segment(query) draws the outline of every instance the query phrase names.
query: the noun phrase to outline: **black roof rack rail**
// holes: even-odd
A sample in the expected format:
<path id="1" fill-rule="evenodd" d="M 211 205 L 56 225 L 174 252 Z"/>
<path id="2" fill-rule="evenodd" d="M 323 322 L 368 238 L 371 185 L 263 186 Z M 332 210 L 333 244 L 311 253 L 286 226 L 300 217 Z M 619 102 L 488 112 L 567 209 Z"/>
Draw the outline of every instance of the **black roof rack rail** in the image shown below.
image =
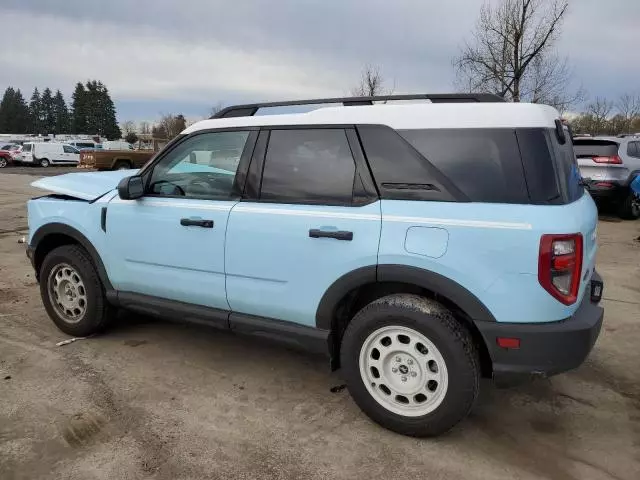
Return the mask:
<path id="1" fill-rule="evenodd" d="M 247 104 L 230 106 L 223 109 L 218 112 L 210 118 L 225 118 L 243 116 L 254 116 L 259 109 L 273 107 L 340 103 L 345 106 L 352 106 L 371 105 L 377 101 L 416 100 L 424 99 L 429 100 L 433 103 L 457 103 L 480 102 L 505 102 L 504 98 L 498 95 L 486 93 L 474 94 L 462 93 L 464 94 L 418 94 L 388 95 L 357 97 L 345 97 L 287 101 Z"/>

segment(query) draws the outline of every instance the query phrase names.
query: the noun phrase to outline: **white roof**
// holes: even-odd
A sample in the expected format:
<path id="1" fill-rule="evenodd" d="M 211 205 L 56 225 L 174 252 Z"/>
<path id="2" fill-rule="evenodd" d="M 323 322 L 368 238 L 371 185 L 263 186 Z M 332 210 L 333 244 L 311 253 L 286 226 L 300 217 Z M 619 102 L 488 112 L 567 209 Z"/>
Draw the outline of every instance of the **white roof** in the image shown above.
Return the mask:
<path id="1" fill-rule="evenodd" d="M 555 108 L 545 105 L 525 103 L 477 103 L 437 103 L 395 104 L 381 104 L 365 106 L 344 106 L 319 108 L 306 113 L 263 115 L 247 117 L 237 117 L 203 120 L 192 125 L 181 133 L 187 134 L 205 129 L 251 126 L 295 125 L 316 124 L 381 124 L 396 129 L 491 128 L 554 128 L 556 119 L 561 117 Z"/>

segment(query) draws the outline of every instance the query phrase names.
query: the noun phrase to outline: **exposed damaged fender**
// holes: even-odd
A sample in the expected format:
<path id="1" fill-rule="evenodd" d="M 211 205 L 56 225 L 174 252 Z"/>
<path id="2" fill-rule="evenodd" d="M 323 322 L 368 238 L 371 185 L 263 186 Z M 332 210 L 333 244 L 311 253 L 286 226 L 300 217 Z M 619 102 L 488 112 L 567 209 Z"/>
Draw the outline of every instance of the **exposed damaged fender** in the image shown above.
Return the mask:
<path id="1" fill-rule="evenodd" d="M 43 178 L 31 183 L 32 186 L 63 195 L 89 201 L 95 200 L 110 191 L 115 189 L 122 178 L 128 177 L 136 174 L 138 170 L 119 170 L 107 172 L 88 172 L 72 173 L 56 176 Z"/>

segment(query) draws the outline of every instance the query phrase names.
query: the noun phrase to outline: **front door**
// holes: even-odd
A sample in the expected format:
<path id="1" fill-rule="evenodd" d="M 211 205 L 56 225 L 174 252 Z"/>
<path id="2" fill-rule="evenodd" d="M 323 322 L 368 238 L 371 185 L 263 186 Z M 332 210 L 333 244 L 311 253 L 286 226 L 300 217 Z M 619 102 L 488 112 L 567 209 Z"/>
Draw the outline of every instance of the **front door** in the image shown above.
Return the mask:
<path id="1" fill-rule="evenodd" d="M 228 299 L 233 312 L 277 319 L 315 327 L 316 311 L 322 297 L 331 284 L 344 275 L 359 268 L 376 266 L 381 227 L 380 204 L 365 166 L 356 135 L 351 128 L 311 128 L 293 129 L 279 128 L 261 132 L 249 172 L 245 198 L 232 209 L 227 230 L 226 262 Z M 263 172 L 261 182 L 258 173 Z"/>
<path id="2" fill-rule="evenodd" d="M 228 310 L 225 287 L 224 255 L 225 237 L 229 212 L 239 199 L 238 182 L 239 163 L 244 150 L 251 150 L 256 135 L 248 131 L 201 132 L 185 139 L 165 154 L 151 170 L 142 174 L 145 181 L 145 196 L 137 200 L 123 200 L 117 197 L 109 203 L 106 220 L 107 242 L 110 255 L 109 264 L 114 266 L 109 273 L 114 287 L 118 290 Z"/>

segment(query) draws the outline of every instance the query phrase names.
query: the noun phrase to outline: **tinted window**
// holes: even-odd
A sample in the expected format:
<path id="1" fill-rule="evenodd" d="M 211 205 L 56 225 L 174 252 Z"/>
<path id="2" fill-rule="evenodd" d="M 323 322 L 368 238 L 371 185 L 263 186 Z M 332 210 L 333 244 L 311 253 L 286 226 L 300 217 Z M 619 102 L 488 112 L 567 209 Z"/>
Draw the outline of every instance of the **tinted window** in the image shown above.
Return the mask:
<path id="1" fill-rule="evenodd" d="M 640 158 L 640 142 L 634 142 L 636 141 L 632 142 L 629 142 L 627 150 L 627 155 L 632 157 L 639 158 Z"/>
<path id="2" fill-rule="evenodd" d="M 430 162 L 452 181 L 464 193 L 473 201 L 495 203 L 525 203 L 529 202 L 515 131 L 506 129 L 435 129 L 431 130 L 406 130 L 398 132 Z"/>
<path id="3" fill-rule="evenodd" d="M 63 145 L 64 153 L 73 153 L 78 154 L 79 152 L 78 150 L 73 147 L 68 145 Z"/>
<path id="4" fill-rule="evenodd" d="M 271 131 L 265 159 L 260 197 L 263 200 L 285 203 L 308 203 L 348 205 L 352 204 L 355 164 L 344 129 L 296 129 L 294 130 L 275 130 Z"/>
<path id="5" fill-rule="evenodd" d="M 564 194 L 568 203 L 570 203 L 580 198 L 584 193 L 584 188 L 581 184 L 581 174 L 580 174 L 573 145 L 569 135 L 567 135 L 567 141 L 562 146 L 558 141 L 554 130 L 548 130 L 547 138 L 550 146 L 553 150 L 556 163 L 560 187 Z"/>
<path id="6" fill-rule="evenodd" d="M 605 156 L 614 156 L 618 154 L 618 143 L 610 141 L 596 140 L 586 140 L 578 139 L 573 142 L 575 142 L 574 147 L 575 153 L 578 158 L 584 157 Z"/>
<path id="7" fill-rule="evenodd" d="M 561 193 L 558 186 L 558 182 L 556 170 L 554 166 L 554 158 L 552 150 L 549 146 L 547 139 L 548 132 L 544 129 L 517 129 L 517 136 L 531 202 L 536 204 L 555 203 L 562 203 Z"/>
<path id="8" fill-rule="evenodd" d="M 191 137 L 180 143 L 154 166 L 149 185 L 148 192 L 155 195 L 178 196 L 193 198 L 220 199 L 227 199 L 232 197 L 235 176 L 249 133 L 245 131 L 231 131 L 199 134 Z"/>

